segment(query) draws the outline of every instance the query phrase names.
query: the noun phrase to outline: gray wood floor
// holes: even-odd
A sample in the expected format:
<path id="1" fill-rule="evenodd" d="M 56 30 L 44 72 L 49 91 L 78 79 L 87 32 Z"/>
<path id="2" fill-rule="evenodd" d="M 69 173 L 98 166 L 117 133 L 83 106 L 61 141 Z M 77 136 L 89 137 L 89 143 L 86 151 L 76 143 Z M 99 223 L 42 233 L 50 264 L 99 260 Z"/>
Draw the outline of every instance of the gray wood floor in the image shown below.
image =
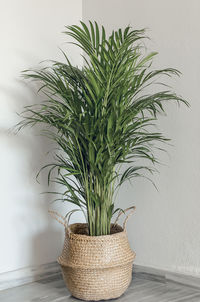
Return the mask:
<path id="1" fill-rule="evenodd" d="M 115 301 L 122 302 L 141 302 L 139 301 L 150 302 L 200 302 L 200 289 L 196 289 L 188 286 L 186 286 L 171 282 L 167 282 L 161 277 L 157 277 L 147 274 L 141 273 L 137 273 L 133 275 L 133 280 L 129 288 L 125 294 Z M 69 302 L 69 301 L 74 302 L 80 301 L 70 296 L 69 292 L 66 288 L 61 276 L 57 274 L 55 276 L 39 281 L 14 288 L 6 290 L 0 292 L 0 302 L 60 302 L 64 301 Z"/>

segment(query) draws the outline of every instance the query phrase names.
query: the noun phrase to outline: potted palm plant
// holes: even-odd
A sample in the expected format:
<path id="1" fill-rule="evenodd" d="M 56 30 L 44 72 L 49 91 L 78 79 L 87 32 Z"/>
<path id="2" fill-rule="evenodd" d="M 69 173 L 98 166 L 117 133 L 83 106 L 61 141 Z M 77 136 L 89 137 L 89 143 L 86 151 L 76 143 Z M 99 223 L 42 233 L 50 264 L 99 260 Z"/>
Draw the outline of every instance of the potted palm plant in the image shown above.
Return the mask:
<path id="1" fill-rule="evenodd" d="M 174 101 L 188 103 L 169 89 L 165 90 L 161 89 L 155 91 L 154 83 L 158 77 L 179 75 L 179 71 L 172 68 L 153 70 L 151 66 L 155 52 L 145 54 L 141 40 L 145 38 L 145 30 L 133 30 L 129 26 L 124 29 L 114 30 L 107 38 L 104 26 L 100 28 L 96 22 L 89 22 L 88 26 L 83 22 L 79 25 L 67 26 L 65 34 L 70 35 L 75 40 L 75 44 L 83 50 L 84 63 L 82 68 L 72 66 L 66 54 L 63 52 L 65 62 L 52 61 L 51 66 L 37 70 L 28 70 L 24 72 L 24 77 L 38 81 L 41 85 L 40 89 L 48 99 L 39 105 L 26 107 L 18 128 L 40 124 L 44 125 L 43 133 L 55 142 L 59 148 L 54 155 L 56 161 L 42 168 L 49 168 L 48 177 L 48 183 L 52 181 L 62 185 L 66 189 L 61 194 L 61 201 L 72 203 L 82 211 L 86 218 L 86 223 L 67 225 L 67 218 L 72 212 L 63 217 L 55 212 L 51 212 L 66 228 L 65 242 L 62 254 L 58 260 L 61 265 L 64 278 L 69 289 L 75 297 L 86 300 L 95 300 L 115 298 L 120 296 L 126 289 L 130 283 L 132 271 L 132 265 L 135 254 L 130 249 L 125 229 L 128 216 L 125 211 L 134 211 L 134 206 L 126 210 L 115 208 L 113 197 L 117 189 L 127 180 L 142 175 L 146 171 L 151 173 L 154 169 L 146 165 L 138 165 L 138 160 L 143 159 L 153 164 L 157 161 L 153 148 L 157 142 L 166 142 L 165 136 L 153 129 L 159 113 L 164 112 L 163 104 L 167 101 Z M 123 213 L 127 216 L 123 227 L 119 226 L 117 222 L 111 223 L 112 216 L 118 212 L 118 217 Z M 147 92 L 146 87 L 151 87 L 151 93 Z M 55 169 L 58 174 L 51 174 Z"/>

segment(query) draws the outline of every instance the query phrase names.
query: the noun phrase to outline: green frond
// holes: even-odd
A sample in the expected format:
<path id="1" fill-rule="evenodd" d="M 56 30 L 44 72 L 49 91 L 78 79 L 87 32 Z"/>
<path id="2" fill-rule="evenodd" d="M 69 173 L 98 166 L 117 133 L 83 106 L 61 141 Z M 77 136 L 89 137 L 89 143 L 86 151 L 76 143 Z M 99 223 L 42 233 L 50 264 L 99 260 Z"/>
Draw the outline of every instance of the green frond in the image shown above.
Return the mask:
<path id="1" fill-rule="evenodd" d="M 73 66 L 66 54 L 62 51 L 65 62 L 52 61 L 51 66 L 35 70 L 27 70 L 23 72 L 23 76 L 40 83 L 39 92 L 43 94 L 47 100 L 36 106 L 28 106 L 22 114 L 22 120 L 18 125 L 19 130 L 25 127 L 40 124 L 45 128 L 42 133 L 55 142 L 59 149 L 54 156 L 54 162 L 42 168 L 48 168 L 48 183 L 55 182 L 65 188 L 65 192 L 61 193 L 62 201 L 72 203 L 86 214 L 90 235 L 98 235 L 109 234 L 111 219 L 114 214 L 122 209 L 115 209 L 113 199 L 115 191 L 126 181 L 139 176 L 148 178 L 146 172 L 152 174 L 155 169 L 148 166 L 148 162 L 153 165 L 159 161 L 153 153 L 158 143 L 163 143 L 168 140 L 160 133 L 152 130 L 160 113 L 165 112 L 165 103 L 171 101 L 188 104 L 183 98 L 177 95 L 169 88 L 162 90 L 165 83 L 164 77 L 180 76 L 180 72 L 172 68 L 159 69 L 153 70 L 152 65 L 156 52 L 145 53 L 141 41 L 145 39 L 145 30 L 133 30 L 129 25 L 124 29 L 115 30 L 107 37 L 104 27 L 90 21 L 88 25 L 80 21 L 80 26 L 75 25 L 67 26 L 64 33 L 73 38 L 73 43 L 83 49 L 84 66 L 80 68 Z M 128 168 L 121 174 L 120 166 L 128 163 Z M 143 166 L 137 165 L 137 161 L 143 159 L 145 163 Z M 156 84 L 159 78 L 160 86 L 158 90 Z M 154 87 L 149 94 L 148 87 Z M 71 216 L 75 211 L 71 211 L 67 217 Z"/>

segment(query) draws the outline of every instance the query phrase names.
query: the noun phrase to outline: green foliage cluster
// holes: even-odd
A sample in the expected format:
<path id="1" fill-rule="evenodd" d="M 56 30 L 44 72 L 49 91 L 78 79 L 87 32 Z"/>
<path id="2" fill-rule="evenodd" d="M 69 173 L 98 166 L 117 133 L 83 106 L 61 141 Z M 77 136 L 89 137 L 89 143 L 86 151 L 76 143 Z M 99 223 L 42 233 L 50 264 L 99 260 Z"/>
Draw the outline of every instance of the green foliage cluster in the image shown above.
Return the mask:
<path id="1" fill-rule="evenodd" d="M 43 68 L 39 70 L 29 70 L 24 72 L 25 77 L 38 81 L 42 84 L 40 89 L 49 99 L 39 105 L 26 107 L 22 115 L 23 119 L 19 125 L 19 129 L 29 125 L 33 126 L 39 123 L 46 125 L 44 133 L 54 141 L 59 147 L 59 151 L 55 155 L 55 162 L 44 167 L 49 167 L 48 182 L 53 181 L 62 185 L 66 188 L 61 199 L 74 204 L 84 211 L 88 223 L 89 235 L 94 236 L 109 234 L 112 215 L 121 209 L 115 209 L 113 198 L 116 189 L 126 181 L 143 174 L 145 170 L 152 173 L 152 168 L 145 165 L 137 165 L 138 160 L 142 158 L 154 164 L 156 160 L 153 149 L 157 141 L 162 142 L 166 140 L 161 133 L 152 131 L 152 127 L 157 119 L 159 113 L 164 112 L 163 103 L 167 101 L 187 102 L 168 89 L 147 94 L 147 87 L 151 87 L 161 75 L 168 76 L 179 75 L 178 71 L 172 68 L 157 70 L 152 70 L 151 66 L 155 51 L 145 56 L 142 41 L 145 37 L 145 30 L 132 30 L 130 26 L 114 31 L 107 37 L 104 27 L 100 28 L 96 22 L 89 22 L 88 26 L 82 21 L 80 25 L 66 26 L 66 34 L 70 36 L 75 40 L 74 44 L 78 45 L 83 50 L 84 66 L 80 69 L 73 66 L 64 52 L 65 62 L 52 61 L 51 67 Z M 129 164 L 122 174 L 120 167 L 124 164 Z M 52 170 L 57 170 L 57 177 L 52 177 Z"/>

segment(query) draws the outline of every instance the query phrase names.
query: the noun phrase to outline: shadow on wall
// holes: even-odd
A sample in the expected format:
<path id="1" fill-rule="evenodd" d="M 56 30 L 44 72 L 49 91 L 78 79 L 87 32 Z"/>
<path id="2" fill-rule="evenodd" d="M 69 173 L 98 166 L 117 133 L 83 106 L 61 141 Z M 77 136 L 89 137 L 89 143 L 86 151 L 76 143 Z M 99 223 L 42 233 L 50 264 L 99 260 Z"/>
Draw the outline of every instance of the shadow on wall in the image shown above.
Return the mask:
<path id="1" fill-rule="evenodd" d="M 31 180 L 38 188 L 34 193 L 34 198 L 38 198 L 38 201 L 34 203 L 34 199 L 32 203 L 31 215 L 35 217 L 32 220 L 32 227 L 34 230 L 33 236 L 29 239 L 31 248 L 29 258 L 30 264 L 36 265 L 50 262 L 55 261 L 58 256 L 61 252 L 64 236 L 63 228 L 61 225 L 60 229 L 58 225 L 48 214 L 48 209 L 52 206 L 54 206 L 49 203 L 57 197 L 57 196 L 49 194 L 40 194 L 40 192 L 57 191 L 56 185 L 51 184 L 48 188 L 47 181 L 47 174 L 48 170 L 40 172 L 39 179 L 40 184 L 36 184 L 35 176 L 40 168 L 46 164 L 53 161 L 52 160 L 51 156 L 47 156 L 47 152 L 52 149 L 52 145 L 50 145 L 48 140 L 38 136 L 34 138 L 34 142 L 32 146 L 30 145 L 29 149 L 31 157 L 29 162 L 30 168 L 29 172 Z M 40 151 L 38 156 L 38 150 Z M 28 206 L 28 200 L 27 203 Z"/>
<path id="2" fill-rule="evenodd" d="M 12 253 L 13 263 L 10 270 L 31 266 L 36 266 L 55 261 L 61 252 L 64 238 L 64 232 L 63 227 L 59 227 L 48 214 L 48 210 L 51 205 L 50 202 L 56 197 L 49 194 L 40 194 L 41 192 L 52 191 L 56 191 L 55 186 L 48 187 L 47 182 L 47 171 L 43 171 L 39 177 L 40 184 L 37 183 L 35 177 L 40 168 L 46 164 L 51 162 L 51 157 L 46 153 L 54 147 L 50 141 L 46 138 L 39 136 L 39 129 L 29 128 L 23 130 L 16 135 L 7 127 L 1 127 L 0 133 L 3 150 L 2 157 L 7 157 L 5 162 L 2 167 L 2 175 L 4 174 L 3 188 L 5 199 L 1 203 L 3 215 L 8 226 L 5 240 L 9 242 L 4 248 L 3 254 L 7 255 L 8 259 Z M 22 95 L 26 95 L 27 87 L 24 93 L 17 93 L 16 89 L 4 89 L 5 94 L 8 93 L 11 101 L 12 109 L 18 107 L 16 111 L 20 112 L 23 106 L 32 104 L 42 100 L 37 97 L 36 94 L 30 91 L 27 93 L 28 99 L 26 103 L 24 96 L 21 98 Z M 12 111 L 11 119 L 17 119 Z M 10 251 L 9 244 L 16 252 Z M 2 267 L 2 271 L 5 271 L 6 263 Z M 17 105 L 13 104 L 16 99 Z M 17 124 L 14 120 L 13 124 Z M 9 118 L 10 111 L 7 118 Z"/>
<path id="3" fill-rule="evenodd" d="M 57 222 L 54 222 L 52 218 L 48 215 L 48 210 L 51 206 L 50 202 L 58 197 L 50 194 L 40 194 L 40 192 L 57 191 L 56 186 L 52 184 L 48 187 L 47 182 L 47 175 L 48 169 L 41 172 L 39 176 L 39 184 L 36 184 L 36 180 L 35 177 L 40 168 L 46 164 L 53 161 L 52 160 L 51 156 L 47 156 L 47 152 L 52 149 L 52 145 L 49 143 L 48 139 L 41 137 L 33 135 L 33 144 L 29 146 L 30 157 L 29 167 L 30 165 L 29 173 L 32 182 L 39 188 L 35 190 L 34 198 L 38 198 L 38 201 L 34 203 L 34 199 L 32 203 L 31 215 L 35 217 L 32 220 L 32 227 L 34 231 L 30 239 L 30 247 L 29 262 L 34 265 L 37 265 L 51 262 L 56 260 L 59 255 L 60 255 L 63 243 L 64 237 L 63 227 L 59 228 Z M 37 134 L 40 132 L 36 130 Z M 27 203 L 28 206 L 28 200 Z"/>

